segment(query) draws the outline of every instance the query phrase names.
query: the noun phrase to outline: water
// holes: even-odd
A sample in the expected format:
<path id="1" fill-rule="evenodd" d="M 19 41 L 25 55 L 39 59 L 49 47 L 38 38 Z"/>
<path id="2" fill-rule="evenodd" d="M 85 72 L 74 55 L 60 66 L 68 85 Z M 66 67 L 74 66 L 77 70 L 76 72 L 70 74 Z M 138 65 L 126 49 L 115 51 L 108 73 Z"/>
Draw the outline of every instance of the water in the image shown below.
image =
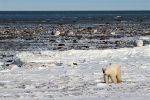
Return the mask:
<path id="1" fill-rule="evenodd" d="M 0 11 L 0 24 L 3 25 L 29 25 L 40 24 L 44 25 L 61 24 L 91 24 L 108 23 L 139 23 L 150 24 L 150 11 Z"/>

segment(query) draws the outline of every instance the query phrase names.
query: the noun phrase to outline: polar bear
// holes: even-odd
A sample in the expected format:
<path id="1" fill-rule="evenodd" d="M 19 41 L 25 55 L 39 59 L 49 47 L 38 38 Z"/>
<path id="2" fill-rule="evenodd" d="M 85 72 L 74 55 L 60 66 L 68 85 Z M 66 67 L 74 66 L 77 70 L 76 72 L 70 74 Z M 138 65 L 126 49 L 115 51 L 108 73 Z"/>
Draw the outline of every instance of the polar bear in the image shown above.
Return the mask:
<path id="1" fill-rule="evenodd" d="M 114 83 L 118 83 L 122 82 L 121 77 L 121 69 L 119 64 L 115 63 L 112 64 L 104 68 L 102 68 L 102 69 L 104 76 L 104 82 L 108 84 L 109 82 L 109 76 L 111 79 L 113 84 Z"/>

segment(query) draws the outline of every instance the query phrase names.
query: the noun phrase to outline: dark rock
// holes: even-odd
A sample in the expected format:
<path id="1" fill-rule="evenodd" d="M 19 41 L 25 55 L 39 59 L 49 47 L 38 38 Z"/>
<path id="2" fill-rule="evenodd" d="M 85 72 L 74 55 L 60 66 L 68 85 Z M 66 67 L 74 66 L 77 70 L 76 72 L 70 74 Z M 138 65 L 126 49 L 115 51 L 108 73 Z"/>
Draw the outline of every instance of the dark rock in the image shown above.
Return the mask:
<path id="1" fill-rule="evenodd" d="M 73 65 L 79 65 L 77 63 L 73 63 Z"/>

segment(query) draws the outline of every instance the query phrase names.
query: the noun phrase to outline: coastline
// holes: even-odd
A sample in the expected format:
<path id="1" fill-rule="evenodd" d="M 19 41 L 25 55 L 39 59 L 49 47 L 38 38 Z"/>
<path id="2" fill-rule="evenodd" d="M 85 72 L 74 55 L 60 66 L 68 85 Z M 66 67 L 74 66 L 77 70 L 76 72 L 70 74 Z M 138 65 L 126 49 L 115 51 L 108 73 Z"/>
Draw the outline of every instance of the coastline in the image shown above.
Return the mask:
<path id="1" fill-rule="evenodd" d="M 41 25 L 25 26 L 0 26 L 0 50 L 26 50 L 24 51 L 33 50 L 38 50 L 36 49 L 43 50 L 69 50 L 73 49 L 78 50 L 97 50 L 108 49 L 129 48 L 133 48 L 134 46 L 133 42 L 138 39 L 140 39 L 143 41 L 144 45 L 146 45 L 150 44 L 150 25 L 148 24 L 132 24 L 116 23 L 118 24 L 104 23 L 106 24 L 102 24 L 86 25 L 87 24 L 79 25 L 65 24 L 55 25 L 51 25 L 45 26 Z"/>

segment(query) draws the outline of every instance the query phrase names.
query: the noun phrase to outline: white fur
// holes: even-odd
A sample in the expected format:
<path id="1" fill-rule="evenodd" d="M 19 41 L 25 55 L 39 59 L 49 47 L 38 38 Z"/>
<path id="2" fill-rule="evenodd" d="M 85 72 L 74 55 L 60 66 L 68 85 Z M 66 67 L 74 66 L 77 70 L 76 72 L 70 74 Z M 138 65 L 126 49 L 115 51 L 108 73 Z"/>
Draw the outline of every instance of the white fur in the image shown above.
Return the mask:
<path id="1" fill-rule="evenodd" d="M 108 66 L 104 69 L 106 69 L 105 74 L 110 75 L 112 74 L 112 71 L 116 76 L 117 74 L 117 69 L 116 71 L 117 67 L 116 64 L 112 64 L 114 65 Z"/>
<path id="2" fill-rule="evenodd" d="M 104 74 L 104 79 L 105 83 L 109 83 L 109 77 L 110 77 L 113 83 L 120 83 L 121 81 L 121 71 L 120 66 L 116 63 L 114 63 L 110 65 L 105 68 L 102 69 Z"/>

